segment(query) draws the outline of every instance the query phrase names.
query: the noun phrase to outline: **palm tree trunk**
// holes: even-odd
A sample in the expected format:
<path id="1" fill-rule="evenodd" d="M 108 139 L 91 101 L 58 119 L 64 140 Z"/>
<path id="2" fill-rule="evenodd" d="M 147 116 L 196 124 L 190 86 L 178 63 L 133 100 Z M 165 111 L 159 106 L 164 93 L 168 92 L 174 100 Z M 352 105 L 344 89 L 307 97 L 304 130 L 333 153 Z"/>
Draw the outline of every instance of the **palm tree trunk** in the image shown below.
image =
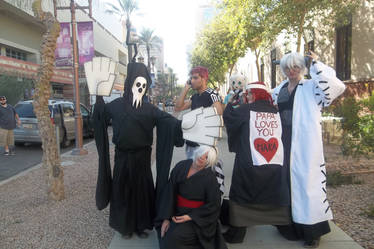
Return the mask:
<path id="1" fill-rule="evenodd" d="M 150 63 L 150 47 L 147 43 L 146 50 L 147 48 L 147 63 L 148 71 L 151 72 Z"/>
<path id="2" fill-rule="evenodd" d="M 48 100 L 51 94 L 50 87 L 50 80 L 53 74 L 55 57 L 56 41 L 59 35 L 60 29 L 60 24 L 50 12 L 43 12 L 41 5 L 41 0 L 35 0 L 33 3 L 33 11 L 36 17 L 43 23 L 46 28 L 46 31 L 43 36 L 40 52 L 41 52 L 41 64 L 38 70 L 35 88 L 36 89 L 33 102 L 34 110 L 38 120 L 40 135 L 42 139 L 43 157 L 42 164 L 47 173 L 48 193 L 49 197 L 54 200 L 61 200 L 65 198 L 63 172 L 61 165 L 60 157 L 58 152 L 54 126 L 51 121 L 50 116 L 50 112 L 48 106 Z"/>

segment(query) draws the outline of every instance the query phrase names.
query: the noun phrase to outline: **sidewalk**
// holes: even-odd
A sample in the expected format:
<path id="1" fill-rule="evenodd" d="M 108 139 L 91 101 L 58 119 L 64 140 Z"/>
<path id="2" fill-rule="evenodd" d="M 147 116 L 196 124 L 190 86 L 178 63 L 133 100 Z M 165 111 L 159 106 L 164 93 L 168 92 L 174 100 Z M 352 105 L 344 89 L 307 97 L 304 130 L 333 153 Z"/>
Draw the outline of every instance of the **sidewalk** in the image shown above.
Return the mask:
<path id="1" fill-rule="evenodd" d="M 242 244 L 227 244 L 229 249 L 290 249 L 303 248 L 301 241 L 288 241 L 281 237 L 277 231 L 273 226 L 256 226 L 247 228 L 247 234 L 245 240 Z M 362 247 L 346 234 L 332 222 L 330 222 L 331 232 L 327 235 L 322 237 L 320 244 L 319 249 L 360 249 Z M 148 239 L 140 239 L 135 236 L 132 239 L 128 240 L 123 239 L 119 233 L 115 232 L 108 249 L 142 249 L 158 249 L 158 244 L 157 237 L 154 231 L 151 233 Z M 227 146 L 227 141 L 224 132 L 224 138 L 218 143 L 219 157 L 223 162 L 225 175 L 225 185 L 226 187 L 225 196 L 228 196 L 229 187 L 231 183 L 232 169 L 234 158 L 234 154 L 229 152 Z M 173 166 L 179 161 L 185 159 L 184 147 L 180 148 L 174 148 L 174 152 L 173 156 L 172 165 Z M 152 165 L 152 172 L 155 177 L 155 165 Z"/>

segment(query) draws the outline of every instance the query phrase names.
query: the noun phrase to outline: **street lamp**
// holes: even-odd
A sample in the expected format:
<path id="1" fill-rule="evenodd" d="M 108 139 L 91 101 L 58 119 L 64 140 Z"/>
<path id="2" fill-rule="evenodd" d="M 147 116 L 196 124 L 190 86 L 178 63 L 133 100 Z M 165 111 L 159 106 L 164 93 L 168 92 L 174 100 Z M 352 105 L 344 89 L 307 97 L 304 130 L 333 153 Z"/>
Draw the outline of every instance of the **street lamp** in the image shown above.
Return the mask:
<path id="1" fill-rule="evenodd" d="M 78 56 L 78 50 L 76 34 L 76 24 L 75 9 L 89 9 L 89 17 L 92 18 L 92 0 L 88 0 L 89 6 L 76 6 L 74 0 L 70 0 L 70 6 L 56 7 L 56 0 L 53 1 L 54 7 L 54 12 L 57 19 L 57 10 L 70 10 L 71 14 L 72 35 L 73 51 L 73 62 L 74 82 L 74 86 L 73 91 L 74 89 L 75 111 L 75 138 L 76 136 L 75 143 L 76 147 L 72 151 L 72 155 L 83 155 L 89 153 L 83 148 L 82 115 L 81 117 L 80 104 L 79 84 L 78 75 L 78 69 L 79 65 Z"/>

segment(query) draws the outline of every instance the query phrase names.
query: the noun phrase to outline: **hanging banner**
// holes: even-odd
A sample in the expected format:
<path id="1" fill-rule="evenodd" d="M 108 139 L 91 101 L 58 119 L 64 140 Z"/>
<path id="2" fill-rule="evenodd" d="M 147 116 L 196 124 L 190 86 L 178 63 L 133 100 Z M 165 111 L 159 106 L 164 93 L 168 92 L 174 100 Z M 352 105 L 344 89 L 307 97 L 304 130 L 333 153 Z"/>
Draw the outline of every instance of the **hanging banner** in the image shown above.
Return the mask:
<path id="1" fill-rule="evenodd" d="M 91 61 L 94 56 L 94 49 L 93 28 L 93 23 L 91 22 L 79 22 L 77 25 L 78 36 L 79 64 L 83 64 L 86 62 Z"/>
<path id="2" fill-rule="evenodd" d="M 56 48 L 55 53 L 55 63 L 56 67 L 68 66 L 72 66 L 72 48 L 70 36 L 70 23 L 60 23 L 60 34 L 57 40 Z"/>

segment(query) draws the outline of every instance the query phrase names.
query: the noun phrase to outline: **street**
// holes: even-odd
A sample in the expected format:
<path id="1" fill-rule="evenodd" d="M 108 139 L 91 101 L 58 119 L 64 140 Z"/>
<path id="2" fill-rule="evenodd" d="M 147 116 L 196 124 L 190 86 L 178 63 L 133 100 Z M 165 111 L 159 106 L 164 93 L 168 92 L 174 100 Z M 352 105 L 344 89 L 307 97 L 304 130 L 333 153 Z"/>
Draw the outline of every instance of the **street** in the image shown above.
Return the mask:
<path id="1" fill-rule="evenodd" d="M 11 156 L 4 156 L 3 153 L 4 153 L 3 149 L 0 149 L 0 182 L 9 178 L 40 163 L 42 159 L 42 155 L 43 151 L 42 152 L 41 144 L 28 144 L 24 145 L 17 145 L 15 149 L 17 155 Z M 61 148 L 61 154 L 65 152 L 73 149 L 75 145 L 75 141 L 72 141 L 70 146 L 66 148 Z M 84 145 L 94 139 L 89 138 L 84 139 Z"/>

